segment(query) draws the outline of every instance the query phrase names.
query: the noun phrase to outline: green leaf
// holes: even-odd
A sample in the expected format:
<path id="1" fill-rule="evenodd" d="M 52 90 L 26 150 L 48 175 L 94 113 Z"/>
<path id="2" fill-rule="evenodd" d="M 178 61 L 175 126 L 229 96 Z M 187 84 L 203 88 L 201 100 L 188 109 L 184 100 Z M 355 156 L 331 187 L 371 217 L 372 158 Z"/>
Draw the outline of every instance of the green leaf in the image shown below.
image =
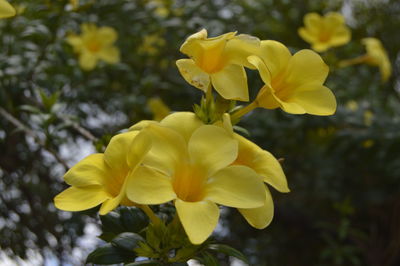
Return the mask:
<path id="1" fill-rule="evenodd" d="M 106 215 L 100 215 L 100 219 L 102 224 L 102 231 L 105 232 L 109 232 L 117 234 L 121 233 L 125 231 L 126 231 L 120 219 L 120 214 L 114 211 L 112 212 L 111 212 Z"/>
<path id="2" fill-rule="evenodd" d="M 210 244 L 208 247 L 209 250 L 217 251 L 217 252 L 225 254 L 236 258 L 248 264 L 250 264 L 249 263 L 246 257 L 239 251 L 227 245 L 221 244 Z"/>
<path id="3" fill-rule="evenodd" d="M 115 237 L 111 242 L 115 245 L 119 247 L 127 250 L 132 251 L 136 248 L 139 247 L 139 242 L 144 242 L 144 239 L 139 235 L 135 233 L 128 232 L 124 232 Z"/>
<path id="4" fill-rule="evenodd" d="M 97 237 L 107 242 L 112 242 L 110 241 L 116 237 L 116 234 L 110 232 L 107 232 L 103 233 L 99 236 Z"/>
<path id="5" fill-rule="evenodd" d="M 239 133 L 239 134 L 244 136 L 248 138 L 249 137 L 251 136 L 250 132 L 246 129 L 242 127 L 238 126 L 233 126 L 234 131 Z"/>
<path id="6" fill-rule="evenodd" d="M 201 262 L 206 266 L 220 266 L 220 265 L 217 259 L 211 254 L 207 252 L 203 252 L 201 253 L 202 255 Z"/>
<path id="7" fill-rule="evenodd" d="M 141 232 L 144 228 L 146 228 L 149 223 L 149 219 L 148 218 L 145 214 L 144 212 L 137 208 L 133 208 L 121 207 L 120 210 L 122 225 L 128 230 L 126 231 L 137 233 Z"/>
<path id="8" fill-rule="evenodd" d="M 126 251 L 127 250 L 120 249 L 116 247 L 111 244 L 107 244 L 103 246 L 98 248 L 88 255 L 86 262 L 87 263 L 105 264 L 105 265 L 128 262 L 133 262 L 136 257 L 135 253 Z"/>

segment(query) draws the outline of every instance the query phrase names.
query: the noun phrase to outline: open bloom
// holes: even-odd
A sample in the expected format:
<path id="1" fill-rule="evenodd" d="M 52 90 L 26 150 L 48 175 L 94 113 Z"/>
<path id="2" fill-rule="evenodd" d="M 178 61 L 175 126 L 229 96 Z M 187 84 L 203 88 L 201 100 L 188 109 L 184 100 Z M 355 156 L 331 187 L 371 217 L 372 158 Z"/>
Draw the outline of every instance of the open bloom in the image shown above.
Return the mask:
<path id="1" fill-rule="evenodd" d="M 0 18 L 6 18 L 11 17 L 16 15 L 16 11 L 14 7 L 6 1 L 4 0 L 0 0 Z"/>
<path id="2" fill-rule="evenodd" d="M 102 203 L 99 213 L 103 215 L 108 213 L 120 204 L 125 205 L 133 205 L 133 203 L 126 198 L 126 187 L 128 179 L 134 177 L 134 173 L 152 144 L 146 136 L 137 131 L 133 131 L 114 136 L 105 150 L 104 154 L 99 153 L 90 155 L 75 165 L 65 175 L 63 180 L 72 187 L 65 190 L 56 196 L 54 200 L 56 207 L 62 210 L 69 211 L 80 211 L 92 208 Z"/>
<path id="3" fill-rule="evenodd" d="M 375 38 L 369 37 L 371 38 L 366 38 L 362 39 L 362 42 L 365 46 L 367 54 L 351 59 L 339 61 L 339 67 L 344 67 L 357 64 L 363 64 L 363 63 L 375 66 L 378 66 L 381 74 L 382 81 L 384 82 L 388 80 L 391 75 L 392 69 L 391 64 L 386 51 L 382 44 L 380 40 Z"/>
<path id="4" fill-rule="evenodd" d="M 222 127 L 238 142 L 238 153 L 236 158 L 230 165 L 240 165 L 249 167 L 257 173 L 259 180 L 263 181 L 281 192 L 289 192 L 287 181 L 281 166 L 277 159 L 270 153 L 243 137 L 233 132 L 229 116 L 225 113 L 223 121 L 219 121 L 215 125 Z M 202 121 L 193 113 L 189 112 L 177 112 L 168 116 L 161 121 L 160 125 L 164 126 L 179 132 L 184 138 L 187 143 L 189 141 L 194 131 L 204 125 Z M 255 208 L 239 208 L 240 212 L 248 222 L 251 225 L 256 228 L 261 229 L 269 225 L 273 218 L 274 208 L 272 198 L 268 188 L 265 185 L 265 198 L 262 206 Z M 140 130 L 151 124 L 157 124 L 153 121 L 143 121 L 130 128 L 133 130 Z"/>
<path id="5" fill-rule="evenodd" d="M 119 62 L 120 56 L 118 48 L 114 46 L 115 41 L 117 40 L 118 34 L 113 28 L 109 27 L 99 27 L 99 29 L 96 25 L 89 23 L 83 23 L 81 26 L 82 35 L 71 34 L 67 37 L 67 41 L 73 48 L 75 52 L 79 54 L 79 64 L 83 70 L 92 70 L 100 59 L 108 63 L 113 64 Z"/>
<path id="6" fill-rule="evenodd" d="M 261 42 L 261 46 L 260 57 L 256 56 L 249 56 L 248 61 L 257 68 L 261 77 L 265 84 L 258 94 L 256 100 L 257 106 L 269 109 L 281 108 L 286 112 L 294 114 L 302 114 L 306 113 L 316 115 L 330 115 L 334 113 L 336 109 L 336 100 L 331 90 L 323 85 L 328 74 L 329 68 L 318 54 L 310 50 L 301 50 L 292 56 L 289 50 L 282 44 L 278 42 L 269 40 Z"/>
<path id="7" fill-rule="evenodd" d="M 194 124 L 187 125 L 181 121 L 181 126 L 177 131 L 156 123 L 149 123 L 141 131 L 151 136 L 153 145 L 134 177 L 128 180 L 127 195 L 130 200 L 140 204 L 161 204 L 173 200 L 179 217 L 186 232 L 191 242 L 197 244 L 204 242 L 216 227 L 219 217 L 219 209 L 217 204 L 239 208 L 256 208 L 262 206 L 265 198 L 265 190 L 262 181 L 254 171 L 248 167 L 240 165 L 231 165 L 237 157 L 238 143 L 224 128 L 212 125 L 202 125 L 191 133 Z M 178 120 L 174 120 L 171 124 L 175 124 Z"/>
<path id="8" fill-rule="evenodd" d="M 330 12 L 322 17 L 316 13 L 309 13 L 305 15 L 304 19 L 304 23 L 305 27 L 301 27 L 298 31 L 299 35 L 307 42 L 311 44 L 313 49 L 318 52 L 322 52 L 327 50 L 332 47 L 340 46 L 346 44 L 350 41 L 351 37 L 351 32 L 349 28 L 345 25 L 345 20 L 343 16 L 339 13 L 335 12 Z"/>
<path id="9" fill-rule="evenodd" d="M 180 49 L 181 52 L 189 56 L 191 59 L 179 59 L 176 63 L 180 72 L 186 81 L 192 85 L 205 92 L 209 89 L 210 83 L 220 95 L 226 99 L 231 99 L 244 101 L 248 101 L 248 96 L 247 77 L 243 66 L 249 66 L 246 59 L 249 55 L 257 53 L 260 41 L 256 38 L 248 35 L 236 35 L 236 32 L 230 32 L 214 38 L 207 38 L 207 31 L 204 29 L 188 37 Z"/>

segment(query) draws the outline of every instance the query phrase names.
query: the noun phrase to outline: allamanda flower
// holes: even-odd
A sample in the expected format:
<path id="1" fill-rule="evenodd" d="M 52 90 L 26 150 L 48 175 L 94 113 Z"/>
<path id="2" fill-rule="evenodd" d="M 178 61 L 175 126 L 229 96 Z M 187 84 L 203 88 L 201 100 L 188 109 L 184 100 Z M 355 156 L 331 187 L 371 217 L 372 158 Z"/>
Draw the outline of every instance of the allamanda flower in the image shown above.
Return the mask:
<path id="1" fill-rule="evenodd" d="M 190 57 L 190 59 L 179 59 L 176 63 L 180 72 L 185 80 L 202 91 L 207 92 L 211 84 L 220 95 L 226 99 L 248 101 L 248 94 L 247 77 L 243 66 L 249 66 L 246 59 L 250 54 L 257 54 L 260 42 L 257 38 L 247 35 L 236 35 L 236 32 L 230 32 L 214 38 L 207 38 L 207 31 L 204 29 L 188 37 L 179 50 Z"/>
<path id="2" fill-rule="evenodd" d="M 113 64 L 119 62 L 120 56 L 118 48 L 114 46 L 115 41 L 117 40 L 118 34 L 113 28 L 109 27 L 99 27 L 99 29 L 96 25 L 89 23 L 83 23 L 81 26 L 82 35 L 70 34 L 67 38 L 67 42 L 73 47 L 75 52 L 79 54 L 79 64 L 83 70 L 92 70 L 100 59 L 108 63 Z"/>
<path id="3" fill-rule="evenodd" d="M 362 39 L 362 42 L 365 46 L 367 54 L 357 57 L 353 59 L 346 60 L 342 60 L 339 64 L 339 66 L 344 67 L 356 64 L 364 63 L 375 66 L 378 66 L 381 74 L 382 81 L 384 82 L 388 80 L 391 75 L 392 70 L 390 61 L 388 57 L 387 53 L 380 40 L 379 39 L 370 37 L 371 38 L 366 38 Z"/>
<path id="4" fill-rule="evenodd" d="M 241 165 L 246 166 L 252 169 L 257 173 L 260 180 L 272 186 L 280 192 L 289 192 L 287 181 L 281 166 L 277 159 L 270 153 L 243 137 L 233 132 L 229 115 L 225 114 L 222 121 L 220 121 L 215 124 L 226 129 L 226 131 L 238 141 L 238 153 L 236 158 L 230 165 Z M 177 112 L 168 116 L 161 121 L 160 125 L 164 126 L 179 132 L 184 138 L 187 143 L 194 131 L 205 124 L 193 113 L 189 112 Z M 257 208 L 239 208 L 240 212 L 248 222 L 251 225 L 256 228 L 261 229 L 269 225 L 273 218 L 274 208 L 272 198 L 268 188 L 265 187 L 266 194 L 263 205 Z M 139 130 L 150 124 L 155 124 L 155 121 L 144 121 L 133 126 L 131 130 Z"/>
<path id="5" fill-rule="evenodd" d="M 261 107 L 269 109 L 282 108 L 285 112 L 295 114 L 332 115 L 336 110 L 336 100 L 331 90 L 323 85 L 329 71 L 329 68 L 318 54 L 310 50 L 301 50 L 292 56 L 289 50 L 282 44 L 278 42 L 269 40 L 261 42 L 261 48 L 260 57 L 256 56 L 249 56 L 248 61 L 257 68 L 261 77 L 265 84 L 259 92 L 255 101 L 252 107 Z"/>
<path id="6" fill-rule="evenodd" d="M 304 19 L 304 23 L 305 27 L 301 27 L 298 31 L 298 33 L 304 40 L 312 45 L 312 49 L 318 52 L 323 52 L 327 50 L 332 47 L 340 46 L 346 44 L 350 41 L 351 37 L 351 32 L 349 28 L 345 25 L 345 20 L 343 16 L 339 13 L 335 12 L 330 12 L 322 17 L 316 13 L 309 13 L 305 15 Z"/>
<path id="7" fill-rule="evenodd" d="M 0 0 L 0 18 L 6 18 L 11 17 L 16 15 L 16 11 L 14 7 L 6 1 L 4 0 Z"/>
<path id="8" fill-rule="evenodd" d="M 105 150 L 104 154 L 99 153 L 90 155 L 75 165 L 65 175 L 63 180 L 72 187 L 65 190 L 56 196 L 54 200 L 56 207 L 62 210 L 69 211 L 80 211 L 93 208 L 101 203 L 100 214 L 105 215 L 120 204 L 129 206 L 135 204 L 126 198 L 126 188 L 128 179 L 133 177 L 136 169 L 142 161 L 145 155 L 151 146 L 151 143 L 147 136 L 137 131 L 133 131 L 114 136 Z"/>
<path id="9" fill-rule="evenodd" d="M 193 131 L 194 125 L 202 122 L 198 121 L 188 125 L 182 122 L 179 131 L 163 126 L 163 121 L 159 124 L 153 122 L 141 123 L 144 127 L 141 131 L 151 136 L 153 145 L 143 161 L 142 166 L 138 168 L 135 178 L 128 179 L 127 195 L 129 199 L 140 204 L 161 204 L 173 200 L 180 220 L 191 242 L 197 244 L 204 242 L 216 227 L 219 217 L 219 209 L 217 204 L 239 208 L 256 208 L 262 206 L 265 198 L 265 190 L 262 181 L 254 171 L 248 167 L 241 165 L 230 165 L 236 160 L 238 149 L 238 143 L 224 128 L 212 125 L 202 125 Z M 175 124 L 179 120 L 175 120 L 170 123 Z"/>

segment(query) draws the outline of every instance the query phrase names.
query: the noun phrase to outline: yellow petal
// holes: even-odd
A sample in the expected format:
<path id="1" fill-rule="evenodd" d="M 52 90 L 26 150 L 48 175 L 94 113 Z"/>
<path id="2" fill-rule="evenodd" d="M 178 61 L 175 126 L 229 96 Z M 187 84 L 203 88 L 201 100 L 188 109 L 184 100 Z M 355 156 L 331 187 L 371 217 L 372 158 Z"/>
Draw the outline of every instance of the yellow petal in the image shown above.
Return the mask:
<path id="1" fill-rule="evenodd" d="M 175 206 L 179 217 L 185 231 L 188 236 L 190 241 L 194 244 L 201 244 L 209 237 L 216 226 L 218 222 L 219 216 L 219 210 L 218 206 L 214 203 L 209 201 L 191 202 L 187 202 L 177 199 L 175 202 Z"/>
<path id="2" fill-rule="evenodd" d="M 158 122 L 153 120 L 143 120 L 135 124 L 129 128 L 129 131 L 135 131 L 139 130 L 139 131 L 143 129 L 152 124 L 158 124 Z"/>
<path id="3" fill-rule="evenodd" d="M 265 193 L 264 184 L 258 174 L 249 167 L 238 165 L 234 165 L 225 168 L 217 172 L 208 180 L 205 195 L 205 199 L 212 201 L 225 206 L 241 208 L 253 208 L 262 206 L 265 198 Z"/>
<path id="4" fill-rule="evenodd" d="M 193 56 L 193 52 L 198 48 L 198 42 L 195 41 L 200 40 L 205 40 L 207 37 L 207 31 L 204 29 L 203 29 L 198 32 L 188 37 L 182 45 L 180 49 L 181 52 L 189 56 Z"/>
<path id="5" fill-rule="evenodd" d="M 318 84 L 308 84 L 303 87 L 299 87 L 297 91 L 293 94 L 289 100 L 301 106 L 305 111 L 307 113 L 315 115 L 331 115 L 335 113 L 337 105 L 336 100 L 334 95 L 330 89 L 324 86 L 317 83 Z"/>
<path id="6" fill-rule="evenodd" d="M 6 1 L 4 0 L 0 0 L 0 18 L 6 18 L 11 17 L 16 15 L 16 11 L 14 7 Z"/>
<path id="7" fill-rule="evenodd" d="M 104 159 L 109 167 L 113 169 L 113 171 L 120 173 L 128 173 L 128 156 L 132 143 L 134 139 L 140 132 L 134 131 L 128 132 L 116 135 L 111 139 L 104 153 Z"/>
<path id="8" fill-rule="evenodd" d="M 98 57 L 108 63 L 113 64 L 118 63 L 120 60 L 120 53 L 118 49 L 118 48 L 111 46 L 113 47 L 106 47 L 101 49 L 98 53 Z"/>
<path id="9" fill-rule="evenodd" d="M 267 151 L 262 149 L 254 143 L 241 136 L 237 134 L 234 134 L 235 138 L 239 140 L 239 153 L 237 159 L 234 164 L 243 165 L 247 166 L 251 168 L 258 174 L 263 177 L 263 181 L 269 184 L 279 191 L 282 192 L 289 192 L 289 190 L 286 178 L 281 166 L 277 159 L 270 153 Z"/>
<path id="10" fill-rule="evenodd" d="M 84 52 L 81 53 L 79 57 L 79 64 L 82 69 L 88 71 L 94 69 L 98 61 L 98 57 L 95 55 L 89 52 L 84 51 Z"/>
<path id="11" fill-rule="evenodd" d="M 248 59 L 249 63 L 253 65 L 259 72 L 259 74 L 264 83 L 270 85 L 271 83 L 271 73 L 264 62 L 260 57 L 256 56 L 249 56 Z"/>
<path id="12" fill-rule="evenodd" d="M 208 74 L 198 67 L 192 59 L 181 59 L 176 61 L 176 64 L 181 74 L 186 81 L 193 86 L 205 92 L 207 91 L 210 83 L 210 78 Z"/>
<path id="13" fill-rule="evenodd" d="M 336 30 L 332 36 L 329 42 L 332 46 L 339 46 L 345 44 L 349 42 L 351 38 L 351 31 L 347 28 L 342 27 L 342 28 Z"/>
<path id="14" fill-rule="evenodd" d="M 193 163 L 202 167 L 206 173 L 210 176 L 217 171 L 229 165 L 236 159 L 238 150 L 238 142 L 224 129 L 220 127 L 209 125 L 204 125 L 195 131 L 189 141 L 188 148 L 190 158 Z"/>
<path id="15" fill-rule="evenodd" d="M 320 53 L 325 51 L 329 49 L 330 48 L 330 44 L 327 42 L 321 42 L 317 41 L 312 44 L 312 49 L 318 52 L 320 52 Z"/>
<path id="16" fill-rule="evenodd" d="M 320 56 L 312 50 L 305 49 L 300 51 L 293 55 L 289 61 L 286 75 L 285 79 L 288 84 L 293 87 L 297 86 L 301 86 L 308 83 L 318 83 L 322 84 L 325 80 L 329 72 L 329 68 L 324 62 Z"/>
<path id="17" fill-rule="evenodd" d="M 103 44 L 112 44 L 117 40 L 118 34 L 113 28 L 109 27 L 100 27 L 98 30 L 97 35 L 98 33 L 98 38 L 100 39 Z"/>
<path id="18" fill-rule="evenodd" d="M 101 215 L 105 215 L 116 208 L 120 204 L 121 200 L 121 197 L 118 196 L 107 200 L 103 202 L 100 208 L 99 213 Z"/>
<path id="19" fill-rule="evenodd" d="M 79 187 L 94 185 L 101 185 L 105 183 L 108 178 L 110 178 L 109 174 L 110 170 L 108 166 L 105 163 L 103 154 L 97 153 L 88 156 L 79 162 L 70 169 L 67 172 L 64 176 L 64 179 L 66 183 L 72 186 Z"/>
<path id="20" fill-rule="evenodd" d="M 321 25 L 322 18 L 321 17 L 319 14 L 313 12 L 305 15 L 303 20 L 306 27 L 306 28 L 312 32 L 318 32 Z"/>
<path id="21" fill-rule="evenodd" d="M 279 42 L 270 40 L 266 40 L 261 42 L 261 53 L 260 55 L 264 62 L 272 77 L 276 76 L 282 71 L 286 68 L 291 57 L 291 54 L 289 50 L 286 46 Z"/>
<path id="22" fill-rule="evenodd" d="M 340 13 L 336 12 L 328 12 L 324 17 L 326 24 L 332 29 L 343 26 L 345 22 L 345 18 Z"/>
<path id="23" fill-rule="evenodd" d="M 83 45 L 82 38 L 77 35 L 73 34 L 69 34 L 66 38 L 66 40 L 73 48 L 75 50 L 73 51 L 78 53 L 82 51 L 83 47 Z"/>
<path id="24" fill-rule="evenodd" d="M 103 190 L 101 186 L 88 186 L 81 188 L 71 187 L 58 194 L 54 199 L 55 206 L 59 209 L 67 211 L 80 211 L 92 208 L 98 205 L 103 202 L 111 196 Z"/>
<path id="25" fill-rule="evenodd" d="M 267 187 L 266 190 L 266 197 L 263 206 L 257 208 L 247 209 L 239 209 L 239 211 L 250 225 L 258 229 L 263 229 L 267 227 L 271 222 L 273 218 L 274 212 L 274 207 L 272 197 Z"/>
<path id="26" fill-rule="evenodd" d="M 191 136 L 196 129 L 203 125 L 203 122 L 199 119 L 197 117 L 194 113 L 190 112 L 177 112 L 172 114 L 171 114 L 164 118 L 160 123 L 162 125 L 178 132 L 182 135 L 187 143 L 188 143 Z"/>
<path id="27" fill-rule="evenodd" d="M 136 171 L 132 173 L 128 180 L 126 194 L 130 200 L 139 204 L 161 204 L 172 200 L 176 198 L 176 195 L 173 189 L 171 179 L 163 174 L 153 169 L 144 166 L 140 166 Z"/>
<path id="28" fill-rule="evenodd" d="M 188 159 L 187 145 L 183 137 L 177 132 L 169 128 L 158 125 L 153 124 L 142 130 L 151 137 L 152 147 L 145 157 L 143 163 L 144 164 L 157 169 L 167 175 L 171 176 L 175 169 L 178 164 Z"/>
<path id="29" fill-rule="evenodd" d="M 138 166 L 143 161 L 144 157 L 149 151 L 152 146 L 152 141 L 151 136 L 150 136 L 145 132 L 147 131 L 142 131 L 137 134 L 134 134 L 133 141 L 132 139 L 128 150 L 129 151 L 125 155 L 127 159 L 127 163 L 129 167 L 131 170 Z M 125 142 L 121 140 L 120 144 L 124 143 Z M 126 139 L 126 142 L 129 142 L 129 139 Z M 122 153 L 125 150 L 121 150 Z M 118 148 L 118 145 L 117 147 L 114 148 Z"/>
<path id="30" fill-rule="evenodd" d="M 212 74 L 211 77 L 212 84 L 216 90 L 223 98 L 233 100 L 248 101 L 249 99 L 246 73 L 243 67 L 238 65 L 231 64 L 226 66 L 218 72 Z"/>
<path id="31" fill-rule="evenodd" d="M 318 35 L 311 32 L 306 28 L 304 27 L 300 27 L 298 31 L 299 36 L 305 41 L 309 43 L 313 43 L 318 42 Z"/>
<path id="32" fill-rule="evenodd" d="M 244 34 L 240 34 L 229 40 L 226 44 L 224 52 L 225 56 L 229 57 L 230 63 L 243 66 L 250 68 L 254 68 L 255 67 L 248 63 L 247 57 L 251 55 L 259 55 L 260 51 L 260 40 L 256 37 L 250 35 Z"/>

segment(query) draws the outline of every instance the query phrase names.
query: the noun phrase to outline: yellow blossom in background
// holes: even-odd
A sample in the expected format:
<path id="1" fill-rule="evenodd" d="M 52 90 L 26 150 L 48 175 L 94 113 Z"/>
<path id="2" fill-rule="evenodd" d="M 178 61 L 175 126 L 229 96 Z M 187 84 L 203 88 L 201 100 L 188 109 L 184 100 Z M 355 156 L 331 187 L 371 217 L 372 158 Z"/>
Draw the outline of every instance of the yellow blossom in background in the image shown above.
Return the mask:
<path id="1" fill-rule="evenodd" d="M 139 46 L 138 51 L 141 54 L 147 54 L 151 56 L 153 56 L 157 54 L 158 53 L 160 48 L 162 48 L 165 44 L 166 43 L 164 39 L 162 38 L 157 34 L 152 34 L 150 35 L 146 35 L 143 39 L 141 46 Z"/>
<path id="2" fill-rule="evenodd" d="M 292 56 L 289 50 L 282 44 L 277 41 L 261 41 L 261 48 L 260 57 L 256 56 L 249 56 L 247 60 L 258 69 L 261 77 L 265 84 L 259 92 L 255 101 L 256 106 L 271 109 L 280 108 L 288 113 L 295 114 L 332 115 L 336 110 L 336 100 L 331 90 L 323 85 L 329 72 L 329 68 L 318 54 L 310 50 L 301 50 Z"/>
<path id="3" fill-rule="evenodd" d="M 316 13 L 309 13 L 305 15 L 304 19 L 304 23 L 305 27 L 301 27 L 298 32 L 301 38 L 312 45 L 312 49 L 318 52 L 323 52 L 327 50 L 332 47 L 340 46 L 346 44 L 350 41 L 351 37 L 351 33 L 350 29 L 346 26 L 344 17 L 340 13 L 334 12 L 330 12 L 322 17 Z"/>
<path id="4" fill-rule="evenodd" d="M 16 15 L 16 11 L 14 7 L 9 3 L 5 0 L 0 0 L 0 18 L 8 18 Z"/>
<path id="5" fill-rule="evenodd" d="M 248 94 L 247 77 L 243 66 L 250 66 L 246 59 L 250 55 L 258 52 L 260 41 L 256 38 L 245 34 L 238 35 L 234 32 L 227 33 L 217 37 L 211 38 L 207 38 L 207 31 L 204 29 L 188 37 L 179 50 L 190 57 L 190 59 L 179 59 L 176 63 L 180 72 L 186 81 L 197 88 L 205 92 L 210 88 L 211 84 L 215 89 L 223 98 L 235 100 L 248 101 L 249 97 Z"/>
<path id="6" fill-rule="evenodd" d="M 375 142 L 374 140 L 368 139 L 362 142 L 362 146 L 367 149 L 372 147 L 373 145 L 374 147 Z"/>
<path id="7" fill-rule="evenodd" d="M 89 23 L 85 23 L 81 25 L 81 35 L 71 34 L 67 37 L 67 41 L 73 48 L 75 52 L 79 54 L 79 64 L 83 70 L 91 70 L 95 67 L 99 60 L 102 60 L 108 63 L 112 64 L 116 63 L 120 61 L 120 54 L 118 48 L 113 45 L 117 39 L 118 35 L 116 31 L 110 27 L 97 27 L 96 25 Z"/>
<path id="8" fill-rule="evenodd" d="M 358 110 L 359 106 L 357 102 L 353 100 L 351 100 L 346 103 L 346 108 L 354 112 Z"/>
<path id="9" fill-rule="evenodd" d="M 167 105 L 159 98 L 155 97 L 148 99 L 147 105 L 153 114 L 153 120 L 157 121 L 161 121 L 164 118 L 169 115 L 171 111 Z"/>
<path id="10" fill-rule="evenodd" d="M 79 6 L 79 0 L 69 0 L 69 2 L 73 9 L 77 9 Z"/>
<path id="11" fill-rule="evenodd" d="M 368 110 L 366 110 L 363 115 L 364 119 L 364 125 L 369 126 L 371 126 L 373 121 L 374 115 L 372 111 Z"/>
<path id="12" fill-rule="evenodd" d="M 367 54 L 351 59 L 339 61 L 339 67 L 345 67 L 357 64 L 367 64 L 375 66 L 378 66 L 381 74 L 381 78 L 383 82 L 387 81 L 391 75 L 392 71 L 391 64 L 386 51 L 382 44 L 380 40 L 375 38 L 363 38 L 362 42 L 366 49 Z"/>
<path id="13" fill-rule="evenodd" d="M 106 214 L 121 204 L 129 206 L 134 204 L 126 198 L 126 188 L 129 178 L 133 178 L 136 168 L 139 166 L 151 145 L 147 136 L 136 131 L 132 131 L 114 136 L 105 150 L 104 154 L 99 153 L 90 155 L 73 166 L 64 176 L 65 182 L 71 186 L 56 196 L 54 200 L 55 206 L 61 210 L 70 211 L 80 211 L 92 208 L 101 204 L 100 212 L 101 216 Z"/>
<path id="14" fill-rule="evenodd" d="M 221 127 L 212 125 L 202 125 L 201 121 L 194 117 L 182 120 L 179 115 L 170 115 L 158 124 L 153 122 L 142 123 L 143 128 L 141 132 L 145 132 L 152 137 L 153 145 L 143 162 L 142 167 L 138 168 L 138 175 L 128 181 L 127 195 L 130 200 L 142 204 L 161 204 L 173 200 L 180 220 L 191 242 L 195 244 L 199 244 L 205 241 L 216 227 L 219 217 L 219 209 L 217 204 L 239 208 L 256 208 L 262 206 L 266 196 L 263 183 L 255 171 L 248 167 L 241 165 L 232 165 L 238 155 L 238 141 L 233 138 L 231 134 Z"/>
<path id="15" fill-rule="evenodd" d="M 364 45 L 365 45 L 367 53 L 365 60 L 366 63 L 371 65 L 378 66 L 380 71 L 381 75 L 383 81 L 387 81 L 390 76 L 392 71 L 390 62 L 387 53 L 380 40 L 375 38 L 365 38 L 361 40 Z"/>

